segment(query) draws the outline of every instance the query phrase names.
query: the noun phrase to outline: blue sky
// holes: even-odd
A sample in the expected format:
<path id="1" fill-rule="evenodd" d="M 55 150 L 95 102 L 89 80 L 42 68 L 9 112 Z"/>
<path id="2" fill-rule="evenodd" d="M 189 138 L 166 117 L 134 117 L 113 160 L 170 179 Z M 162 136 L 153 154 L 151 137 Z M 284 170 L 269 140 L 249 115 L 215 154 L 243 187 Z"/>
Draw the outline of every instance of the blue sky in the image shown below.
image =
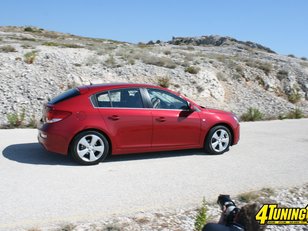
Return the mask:
<path id="1" fill-rule="evenodd" d="M 230 36 L 240 40 L 256 42 L 269 47 L 280 54 L 293 54 L 299 57 L 308 57 L 308 0 L 211 0 L 126 0 L 16 0 L 1 0 L 0 5 L 0 25 L 13 25 L 17 26 L 30 25 L 36 26 L 46 29 L 90 37 L 105 38 L 136 43 L 159 39 L 165 41 L 169 40 L 174 36 L 186 36 L 217 35 Z"/>

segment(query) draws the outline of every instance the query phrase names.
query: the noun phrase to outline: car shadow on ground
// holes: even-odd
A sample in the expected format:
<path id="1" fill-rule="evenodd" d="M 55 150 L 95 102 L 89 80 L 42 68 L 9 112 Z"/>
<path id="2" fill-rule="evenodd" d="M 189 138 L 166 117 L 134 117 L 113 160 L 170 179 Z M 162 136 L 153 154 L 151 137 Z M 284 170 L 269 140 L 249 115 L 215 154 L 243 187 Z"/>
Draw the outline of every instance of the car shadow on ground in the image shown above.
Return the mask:
<path id="1" fill-rule="evenodd" d="M 61 165 L 74 166 L 78 165 L 71 157 L 49 152 L 44 149 L 40 144 L 36 143 L 26 143 L 22 144 L 16 144 L 8 146 L 3 150 L 3 156 L 8 159 L 14 161 L 21 163 L 27 164 L 48 165 Z M 117 155 L 109 156 L 104 162 L 112 162 L 129 161 L 151 159 L 165 158 L 186 156 L 201 155 L 206 155 L 199 149 L 192 149 L 190 150 L 171 151 L 157 152 L 143 153 L 133 154 Z"/>
<path id="2" fill-rule="evenodd" d="M 201 151 L 203 150 L 197 149 L 190 149 L 188 150 L 169 151 L 153 152 L 142 153 L 132 154 L 128 154 L 116 155 L 108 156 L 105 161 L 106 162 L 111 162 L 130 161 L 138 160 L 155 159 L 170 158 L 175 157 L 188 156 L 203 155 L 207 155 Z"/>
<path id="3" fill-rule="evenodd" d="M 27 164 L 48 165 L 66 165 L 71 166 L 78 165 L 71 159 L 66 156 L 49 152 L 44 149 L 39 143 L 25 143 L 21 144 L 14 144 L 6 147 L 3 151 L 3 156 L 8 159 L 14 161 L 21 163 Z"/>

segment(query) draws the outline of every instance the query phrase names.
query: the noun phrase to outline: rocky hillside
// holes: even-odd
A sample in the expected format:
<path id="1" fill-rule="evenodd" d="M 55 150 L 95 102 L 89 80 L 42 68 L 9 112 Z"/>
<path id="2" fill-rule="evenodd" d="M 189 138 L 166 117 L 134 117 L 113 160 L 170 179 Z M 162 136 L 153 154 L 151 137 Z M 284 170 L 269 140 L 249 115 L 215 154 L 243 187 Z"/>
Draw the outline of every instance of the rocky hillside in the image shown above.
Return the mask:
<path id="1" fill-rule="evenodd" d="M 168 42 L 158 41 L 154 42 L 134 44 L 103 39 L 95 39 L 48 31 L 39 28 L 29 27 L 0 27 L 0 124 L 7 124 L 7 114 L 25 112 L 27 121 L 40 118 L 42 106 L 47 100 L 71 87 L 93 83 L 120 82 L 133 82 L 150 83 L 164 85 L 174 90 L 179 91 L 202 105 L 229 110 L 241 115 L 250 107 L 257 108 L 267 116 L 273 117 L 286 113 L 295 108 L 300 108 L 303 112 L 308 113 L 308 62 L 306 58 L 297 58 L 292 55 L 286 56 L 277 54 L 270 49 L 252 42 L 243 42 L 228 37 L 212 36 L 206 36 L 191 38 L 174 38 Z"/>

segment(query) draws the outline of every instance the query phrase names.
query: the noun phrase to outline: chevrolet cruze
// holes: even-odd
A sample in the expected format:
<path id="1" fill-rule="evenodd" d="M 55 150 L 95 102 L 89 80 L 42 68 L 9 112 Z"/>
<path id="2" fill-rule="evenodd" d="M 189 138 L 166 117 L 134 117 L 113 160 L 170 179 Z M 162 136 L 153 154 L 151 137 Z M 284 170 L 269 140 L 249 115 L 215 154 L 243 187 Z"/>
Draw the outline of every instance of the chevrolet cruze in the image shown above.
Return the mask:
<path id="1" fill-rule="evenodd" d="M 42 125 L 39 129 L 38 141 L 49 151 L 66 155 L 70 154 L 78 163 L 86 165 L 97 164 L 111 154 L 139 153 L 157 151 L 202 148 L 209 154 L 221 154 L 229 150 L 230 146 L 239 143 L 239 121 L 233 113 L 205 108 L 171 90 L 156 86 L 144 84 L 130 84 L 108 84 L 84 86 L 71 89 L 54 98 L 44 106 Z"/>

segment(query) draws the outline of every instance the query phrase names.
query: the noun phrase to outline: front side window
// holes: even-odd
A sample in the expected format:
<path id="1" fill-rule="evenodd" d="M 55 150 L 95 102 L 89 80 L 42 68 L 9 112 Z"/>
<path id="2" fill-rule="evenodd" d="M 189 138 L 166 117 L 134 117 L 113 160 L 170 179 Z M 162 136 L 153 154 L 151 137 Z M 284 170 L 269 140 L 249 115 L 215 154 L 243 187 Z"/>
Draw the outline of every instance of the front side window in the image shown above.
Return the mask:
<path id="1" fill-rule="evenodd" d="M 99 108 L 100 107 L 107 107 L 128 108 L 143 108 L 143 104 L 141 96 L 139 89 L 131 88 L 133 89 L 124 89 L 114 90 L 102 93 L 97 96 L 97 100 Z"/>
<path id="2" fill-rule="evenodd" d="M 148 93 L 149 93 L 152 105 L 153 108 L 162 109 L 177 109 L 181 110 L 186 109 L 188 108 L 188 104 L 187 101 L 186 101 L 180 97 L 166 91 L 155 89 L 148 89 Z"/>

